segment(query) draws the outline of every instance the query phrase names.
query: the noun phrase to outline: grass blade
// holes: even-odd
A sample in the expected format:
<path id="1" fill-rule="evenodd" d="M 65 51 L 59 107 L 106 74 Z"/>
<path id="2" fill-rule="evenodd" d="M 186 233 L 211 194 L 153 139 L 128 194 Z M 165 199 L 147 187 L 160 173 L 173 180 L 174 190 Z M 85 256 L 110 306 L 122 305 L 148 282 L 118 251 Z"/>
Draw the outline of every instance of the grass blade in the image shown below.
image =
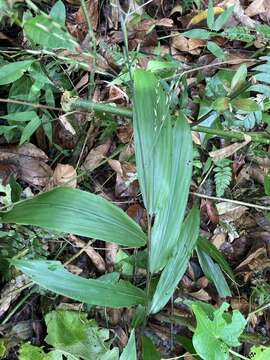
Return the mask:
<path id="1" fill-rule="evenodd" d="M 1 223 L 14 223 L 26 225 L 34 225 L 62 232 L 95 238 L 101 240 L 112 242 L 131 247 L 139 247 L 145 245 L 146 237 L 140 227 L 126 214 L 120 209 L 101 197 L 90 193 L 75 189 L 59 187 L 28 200 L 15 204 L 13 208 L 9 211 L 0 213 Z"/>
<path id="2" fill-rule="evenodd" d="M 194 248 L 199 234 L 199 224 L 200 222 L 199 211 L 197 208 L 193 208 L 190 212 L 183 224 L 181 232 L 172 257 L 164 269 L 161 275 L 156 289 L 154 294 L 149 313 L 157 313 L 160 309 L 164 307 L 172 295 L 177 285 L 181 279 L 185 272 L 188 264 L 189 259 Z"/>
<path id="3" fill-rule="evenodd" d="M 143 304 L 145 303 L 144 292 L 127 281 L 120 281 L 117 283 L 108 283 L 100 280 L 92 279 L 86 279 L 68 272 L 59 261 L 22 260 L 15 260 L 14 265 L 33 280 L 37 284 L 42 287 L 53 292 L 90 305 L 107 306 L 113 308 L 129 307 L 134 305 Z"/>

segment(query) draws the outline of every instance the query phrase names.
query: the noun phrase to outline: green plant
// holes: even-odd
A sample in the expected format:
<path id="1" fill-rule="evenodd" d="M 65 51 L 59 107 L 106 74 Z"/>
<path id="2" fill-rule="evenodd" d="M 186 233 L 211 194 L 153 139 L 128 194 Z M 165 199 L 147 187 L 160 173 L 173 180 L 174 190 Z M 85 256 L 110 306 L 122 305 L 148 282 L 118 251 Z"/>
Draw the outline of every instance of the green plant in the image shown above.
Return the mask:
<path id="1" fill-rule="evenodd" d="M 199 214 L 196 208 L 191 211 L 181 226 L 184 217 L 191 177 L 192 157 L 192 147 L 190 130 L 183 115 L 179 116 L 173 124 L 170 114 L 168 99 L 157 78 L 149 72 L 138 70 L 135 74 L 134 91 L 134 135 L 137 169 L 143 198 L 148 214 L 148 240 L 139 226 L 120 209 L 98 196 L 78 190 L 63 188 L 58 188 L 25 201 L 15 203 L 11 209 L 1 213 L 2 223 L 13 223 L 38 226 L 112 242 L 131 247 L 142 247 L 147 243 L 148 261 L 148 277 L 145 291 L 125 281 L 115 278 L 108 283 L 102 279 L 83 279 L 66 271 L 60 263 L 55 261 L 27 260 L 13 260 L 14 265 L 30 277 L 34 282 L 47 289 L 83 302 L 94 305 L 116 307 L 127 307 L 140 304 L 145 306 L 146 314 L 156 313 L 168 302 L 187 267 L 189 258 L 196 244 L 199 230 Z M 152 283 L 152 274 L 162 271 L 153 296 L 150 290 Z M 210 253 L 207 246 L 200 250 L 200 254 Z"/>
<path id="2" fill-rule="evenodd" d="M 220 307 L 216 309 L 210 305 L 200 302 L 194 302 L 192 305 L 192 311 L 194 312 L 196 319 L 196 325 L 192 341 L 194 347 L 194 351 L 199 355 L 201 360 L 228 360 L 232 356 L 235 358 L 259 360 L 268 360 L 270 353 L 270 348 L 263 346 L 254 346 L 252 347 L 248 357 L 241 355 L 232 349 L 241 346 L 241 337 L 248 322 L 240 312 L 239 310 L 235 310 L 231 313 L 225 311 L 229 308 L 229 303 L 223 303 Z M 180 340 L 186 348 L 186 339 L 181 337 Z"/>
<path id="3" fill-rule="evenodd" d="M 111 343 L 109 340 L 109 329 L 101 329 L 96 325 L 95 321 L 86 319 L 88 314 L 70 311 L 58 310 L 46 314 L 45 319 L 48 334 L 45 339 L 46 343 L 53 348 L 50 352 L 45 353 L 43 349 L 32 345 L 28 343 L 23 344 L 20 348 L 19 353 L 19 360 L 42 360 L 57 359 L 61 360 L 65 358 L 72 360 L 77 360 L 81 359 L 88 360 L 94 358 L 98 360 L 119 360 L 119 351 L 116 347 L 111 350 Z"/>
<path id="4" fill-rule="evenodd" d="M 219 197 L 223 196 L 226 189 L 229 185 L 231 181 L 232 177 L 232 171 L 230 165 L 232 160 L 224 159 L 215 162 L 215 166 L 213 170 L 215 174 L 214 178 L 216 187 L 216 193 L 218 197 Z"/>

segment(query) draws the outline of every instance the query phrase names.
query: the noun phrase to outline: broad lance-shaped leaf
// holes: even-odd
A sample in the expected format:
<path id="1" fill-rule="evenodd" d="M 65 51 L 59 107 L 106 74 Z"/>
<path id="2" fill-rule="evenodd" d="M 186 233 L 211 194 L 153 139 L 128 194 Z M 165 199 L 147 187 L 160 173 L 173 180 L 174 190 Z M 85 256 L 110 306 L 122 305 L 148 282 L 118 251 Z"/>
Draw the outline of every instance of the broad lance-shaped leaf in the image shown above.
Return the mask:
<path id="1" fill-rule="evenodd" d="M 142 70 L 137 70 L 134 75 L 134 123 L 133 121 L 136 162 L 137 170 L 144 203 L 150 215 L 156 214 L 158 210 L 162 207 L 168 196 L 170 191 L 169 184 L 169 177 L 171 169 L 170 150 L 172 141 L 171 128 L 171 123 L 168 100 L 158 80 L 152 73 Z"/>
<path id="2" fill-rule="evenodd" d="M 50 49 L 61 48 L 65 49 L 74 50 L 78 47 L 78 44 L 66 30 L 62 29 L 61 25 L 56 21 L 48 16 L 38 15 L 25 21 L 24 26 L 24 31 L 27 38 L 31 40 L 45 48 Z"/>
<path id="3" fill-rule="evenodd" d="M 170 258 L 178 240 L 185 211 L 188 198 L 190 184 L 192 172 L 192 142 L 190 129 L 184 116 L 180 114 L 173 129 L 173 140 L 171 146 L 166 150 L 171 154 L 171 158 L 170 162 L 172 165 L 169 177 L 169 186 L 170 192 L 168 197 L 161 210 L 157 213 L 151 233 L 151 243 L 150 266 L 151 272 L 157 272 L 166 265 L 169 258 Z"/>
<path id="4" fill-rule="evenodd" d="M 173 127 L 169 111 L 169 100 L 156 77 L 149 72 L 142 70 L 136 70 L 134 77 L 134 135 L 137 171 L 144 202 L 149 214 L 156 216 L 151 238 L 150 268 L 151 272 L 159 271 L 167 262 L 178 239 L 187 201 L 192 169 L 192 146 L 191 133 L 184 116 L 180 115 Z"/>
<path id="5" fill-rule="evenodd" d="M 199 248 L 197 247 L 196 251 L 198 256 L 199 262 L 204 273 L 207 278 L 212 282 L 213 282 L 219 294 L 219 296 L 224 298 L 228 296 L 231 296 L 231 292 L 229 287 L 223 274 L 218 264 L 217 264 L 213 261 L 209 255 Z"/>
<path id="6" fill-rule="evenodd" d="M 116 243 L 127 246 L 138 247 L 145 245 L 146 237 L 140 227 L 126 214 L 120 209 L 101 197 L 90 193 L 75 189 L 65 188 L 57 188 L 30 199 L 18 203 L 9 211 L 0 213 L 0 218 L 3 223 L 14 223 L 18 224 L 39 226 L 58 231 L 75 234 L 83 236 Z"/>
<path id="7" fill-rule="evenodd" d="M 182 226 L 181 232 L 172 257 L 167 264 L 163 270 L 161 275 L 150 306 L 149 313 L 156 313 L 165 306 L 173 294 L 177 285 L 181 279 L 185 272 L 188 265 L 189 259 L 194 248 L 199 234 L 199 224 L 200 222 L 199 211 L 197 208 L 193 208 L 187 217 Z"/>
<path id="8" fill-rule="evenodd" d="M 56 293 L 84 303 L 92 305 L 105 306 L 113 308 L 129 307 L 131 306 L 145 303 L 145 298 L 144 291 L 138 288 L 126 281 L 121 280 L 117 283 L 108 283 L 100 280 L 92 279 L 86 279 L 68 272 L 59 261 L 27 260 L 16 260 L 13 263 L 18 269 L 31 278 L 33 282 L 46 289 Z"/>
<path id="9" fill-rule="evenodd" d="M 25 60 L 23 61 L 19 61 L 12 63 L 10 63 L 0 66 L 0 85 L 4 85 L 12 83 L 21 78 L 23 74 L 27 71 L 33 62 L 33 60 Z"/>
<path id="10" fill-rule="evenodd" d="M 235 280 L 235 277 L 233 272 L 230 266 L 223 256 L 220 251 L 218 251 L 216 247 L 207 239 L 202 237 L 199 237 L 197 243 L 197 248 L 198 248 L 203 251 L 207 254 L 214 260 L 218 263 L 222 270 L 233 280 Z"/>

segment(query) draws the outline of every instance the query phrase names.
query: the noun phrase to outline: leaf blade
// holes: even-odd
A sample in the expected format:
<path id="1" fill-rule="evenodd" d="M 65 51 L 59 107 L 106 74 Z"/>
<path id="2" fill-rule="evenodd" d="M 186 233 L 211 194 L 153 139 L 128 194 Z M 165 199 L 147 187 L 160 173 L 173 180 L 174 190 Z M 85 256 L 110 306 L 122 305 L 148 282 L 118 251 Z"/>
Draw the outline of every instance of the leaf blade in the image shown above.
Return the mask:
<path id="1" fill-rule="evenodd" d="M 0 85 L 6 85 L 12 83 L 21 78 L 23 74 L 27 71 L 33 62 L 33 60 L 23 60 L 25 61 L 20 61 L 13 63 L 6 64 L 0 67 Z"/>
<path id="2" fill-rule="evenodd" d="M 179 237 L 181 227 L 184 217 L 186 205 L 187 203 L 192 172 L 192 142 L 190 129 L 184 116 L 180 113 L 173 130 L 173 137 L 171 146 L 166 149 L 172 153 L 170 162 L 172 165 L 169 177 L 169 183 L 170 195 L 160 212 L 156 216 L 154 225 L 151 234 L 151 243 L 150 266 L 151 272 L 157 271 L 164 267 L 171 256 L 175 245 Z"/>
<path id="3" fill-rule="evenodd" d="M 186 270 L 190 256 L 192 251 L 195 246 L 199 233 L 199 221 L 200 223 L 199 211 L 197 208 L 193 208 L 190 212 L 183 224 L 182 228 L 174 254 L 164 269 L 161 275 L 155 292 L 152 301 L 150 308 L 149 313 L 155 313 L 159 311 L 168 301 L 173 294 L 174 290 L 184 274 Z"/>
<path id="4" fill-rule="evenodd" d="M 120 209 L 101 197 L 78 189 L 64 188 L 59 187 L 28 200 L 23 201 L 17 204 L 9 211 L 0 213 L 0 216 L 3 223 L 14 223 L 26 225 L 33 225 L 47 228 L 58 231 L 96 238 L 100 240 L 108 241 L 127 246 L 135 247 L 145 245 L 146 237 L 140 227 L 126 214 Z"/>
<path id="5" fill-rule="evenodd" d="M 38 285 L 46 289 L 56 293 L 91 305 L 106 306 L 115 308 L 128 307 L 140 304 L 144 304 L 144 292 L 140 289 L 125 281 L 121 281 L 115 284 L 103 282 L 104 281 L 93 279 L 86 279 L 68 272 L 59 261 L 27 260 L 15 260 L 14 265 L 25 274 L 31 278 Z"/>

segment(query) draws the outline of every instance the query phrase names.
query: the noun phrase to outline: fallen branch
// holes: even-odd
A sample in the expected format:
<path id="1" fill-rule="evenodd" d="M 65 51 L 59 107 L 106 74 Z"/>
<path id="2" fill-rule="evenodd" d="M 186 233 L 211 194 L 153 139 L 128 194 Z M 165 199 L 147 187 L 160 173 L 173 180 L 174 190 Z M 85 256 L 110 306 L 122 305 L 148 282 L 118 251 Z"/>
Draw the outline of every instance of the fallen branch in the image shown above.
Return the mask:
<path id="1" fill-rule="evenodd" d="M 77 97 L 71 97 L 69 93 L 65 92 L 62 98 L 62 107 L 65 112 L 70 112 L 76 110 L 84 110 L 88 112 L 99 112 L 107 114 L 132 118 L 133 114 L 132 109 L 101 103 L 91 101 Z M 265 144 L 270 144 L 270 137 L 263 136 L 258 132 L 249 132 L 249 133 L 227 130 L 215 129 L 199 125 L 191 125 L 192 130 L 195 131 L 214 135 L 235 140 L 245 141 L 247 135 L 251 137 L 251 141 L 258 143 Z"/>

